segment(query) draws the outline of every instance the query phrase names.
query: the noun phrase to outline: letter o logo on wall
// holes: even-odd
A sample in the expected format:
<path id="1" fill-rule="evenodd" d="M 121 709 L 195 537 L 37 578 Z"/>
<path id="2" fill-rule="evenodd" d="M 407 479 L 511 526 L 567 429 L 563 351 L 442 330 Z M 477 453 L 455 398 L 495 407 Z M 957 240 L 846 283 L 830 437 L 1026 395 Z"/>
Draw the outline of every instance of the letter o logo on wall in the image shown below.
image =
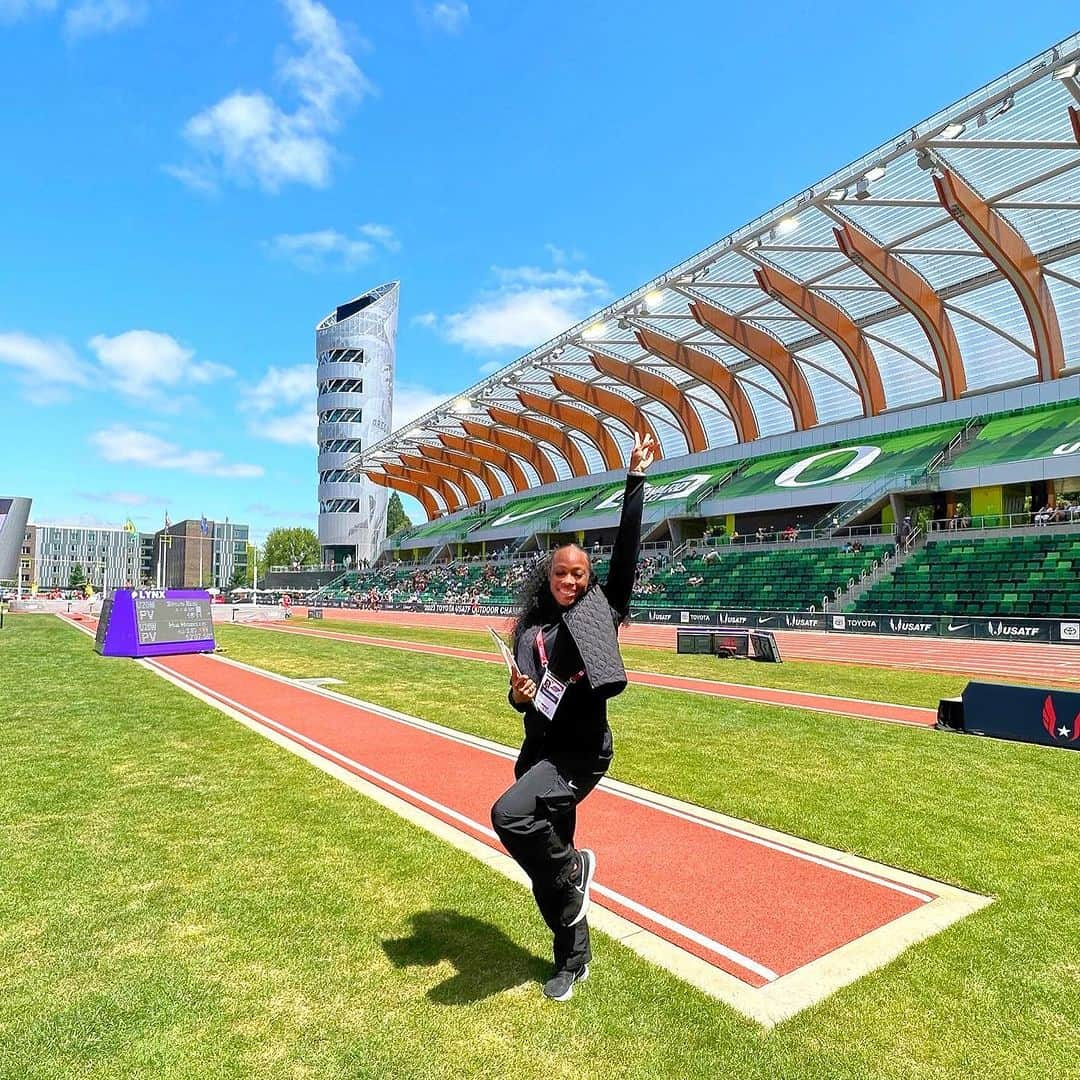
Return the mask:
<path id="1" fill-rule="evenodd" d="M 776 486 L 787 487 L 815 486 L 835 482 L 858 473 L 874 462 L 882 452 L 880 447 L 866 445 L 833 449 L 820 452 L 803 459 L 784 470 L 774 481 Z M 838 455 L 851 455 L 855 455 L 833 474 L 813 480 L 800 480 L 799 477 L 808 469 L 819 462 Z"/>

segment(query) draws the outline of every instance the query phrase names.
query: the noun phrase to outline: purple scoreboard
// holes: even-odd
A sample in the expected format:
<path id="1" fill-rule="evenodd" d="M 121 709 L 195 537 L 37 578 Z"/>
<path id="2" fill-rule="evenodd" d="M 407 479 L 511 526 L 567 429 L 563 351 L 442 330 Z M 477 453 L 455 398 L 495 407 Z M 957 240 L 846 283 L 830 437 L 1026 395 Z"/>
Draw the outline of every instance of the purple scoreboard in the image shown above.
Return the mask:
<path id="1" fill-rule="evenodd" d="M 203 590 L 163 589 L 119 589 L 104 602 L 97 629 L 95 650 L 104 656 L 144 657 L 214 651 L 215 645 L 209 594 Z"/>

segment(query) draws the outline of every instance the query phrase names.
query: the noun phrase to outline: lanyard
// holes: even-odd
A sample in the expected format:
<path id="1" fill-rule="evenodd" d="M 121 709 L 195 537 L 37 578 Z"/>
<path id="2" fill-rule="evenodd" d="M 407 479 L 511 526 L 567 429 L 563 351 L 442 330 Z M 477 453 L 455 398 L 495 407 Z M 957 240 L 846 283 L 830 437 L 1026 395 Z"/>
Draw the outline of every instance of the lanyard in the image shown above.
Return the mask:
<path id="1" fill-rule="evenodd" d="M 538 627 L 536 641 L 537 649 L 541 666 L 546 669 L 548 668 L 548 660 L 546 648 L 544 641 L 543 626 Z M 584 677 L 586 673 L 584 669 L 567 679 L 567 685 L 572 685 Z"/>

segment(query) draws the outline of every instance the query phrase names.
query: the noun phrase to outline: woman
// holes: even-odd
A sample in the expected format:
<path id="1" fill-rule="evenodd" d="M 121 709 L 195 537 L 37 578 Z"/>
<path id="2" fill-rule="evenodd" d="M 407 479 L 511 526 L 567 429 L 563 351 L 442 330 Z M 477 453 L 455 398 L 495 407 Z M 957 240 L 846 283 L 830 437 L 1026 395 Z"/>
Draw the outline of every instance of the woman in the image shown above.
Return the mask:
<path id="1" fill-rule="evenodd" d="M 626 687 L 626 678 L 617 643 L 617 626 L 628 617 L 640 541 L 645 471 L 656 455 L 653 437 L 635 435 L 619 525 L 605 585 L 599 585 L 586 551 L 574 544 L 562 545 L 541 562 L 525 584 L 513 638 L 517 670 L 511 677 L 509 701 L 524 716 L 525 738 L 514 770 L 516 781 L 492 807 L 492 824 L 510 854 L 529 875 L 540 912 L 553 934 L 555 974 L 544 986 L 545 996 L 561 1002 L 571 998 L 574 983 L 586 979 L 591 956 L 586 913 L 596 862 L 593 852 L 573 847 L 577 806 L 601 780 L 612 760 L 612 739 L 606 716 L 606 700 Z"/>

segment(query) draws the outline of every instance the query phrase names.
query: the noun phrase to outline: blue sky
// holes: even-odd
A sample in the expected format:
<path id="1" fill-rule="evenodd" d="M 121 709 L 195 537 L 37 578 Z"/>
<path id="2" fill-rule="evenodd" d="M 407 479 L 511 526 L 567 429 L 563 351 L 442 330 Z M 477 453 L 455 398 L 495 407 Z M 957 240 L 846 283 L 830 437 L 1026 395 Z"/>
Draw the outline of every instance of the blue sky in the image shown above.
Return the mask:
<path id="1" fill-rule="evenodd" d="M 305 0 L 0 0 L 0 223 L 0 493 L 33 496 L 33 520 L 159 526 L 163 515 L 247 520 L 258 537 L 275 525 L 316 524 L 313 327 L 336 304 L 388 279 L 402 281 L 395 417 L 397 425 L 476 380 L 486 366 L 507 361 L 1076 29 L 1073 3 L 848 5 L 599 2 L 595 0 L 402 0 L 387 4 Z"/>

